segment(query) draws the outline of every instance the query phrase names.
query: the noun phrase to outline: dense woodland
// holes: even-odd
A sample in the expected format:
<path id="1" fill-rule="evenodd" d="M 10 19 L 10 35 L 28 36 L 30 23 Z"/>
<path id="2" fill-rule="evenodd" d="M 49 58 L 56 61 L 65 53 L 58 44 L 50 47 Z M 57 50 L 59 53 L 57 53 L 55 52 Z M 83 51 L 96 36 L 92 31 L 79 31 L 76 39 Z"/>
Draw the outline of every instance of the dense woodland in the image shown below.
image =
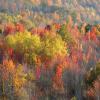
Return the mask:
<path id="1" fill-rule="evenodd" d="M 60 16 L 56 13 L 53 12 L 49 14 L 47 13 L 42 13 L 37 11 L 23 10 L 19 12 L 14 13 L 14 12 L 6 12 L 9 10 L 4 9 L 0 13 L 0 100 L 100 100 L 100 24 L 95 23 L 91 24 L 81 19 L 81 17 L 74 13 L 71 15 L 64 16 Z M 7 5 L 4 6 L 8 7 Z M 9 8 L 10 11 L 12 10 Z"/>

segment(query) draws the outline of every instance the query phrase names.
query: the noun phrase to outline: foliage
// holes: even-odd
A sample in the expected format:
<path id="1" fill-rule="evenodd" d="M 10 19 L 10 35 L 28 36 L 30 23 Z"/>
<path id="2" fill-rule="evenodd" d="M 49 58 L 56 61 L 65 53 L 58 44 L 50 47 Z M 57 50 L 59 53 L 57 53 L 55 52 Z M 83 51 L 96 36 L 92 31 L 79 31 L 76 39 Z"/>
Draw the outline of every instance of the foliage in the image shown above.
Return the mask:
<path id="1" fill-rule="evenodd" d="M 92 87 L 94 82 L 98 77 L 99 75 L 100 77 L 100 63 L 99 63 L 94 67 L 96 68 L 94 68 L 88 73 L 89 75 L 86 81 L 87 85 L 90 86 L 92 85 Z"/>
<path id="2" fill-rule="evenodd" d="M 14 79 L 13 77 L 14 86 L 17 93 L 19 91 L 22 86 L 23 88 L 23 86 L 26 82 L 26 74 L 24 72 L 22 67 L 24 67 L 22 65 L 18 65 L 18 67 L 15 72 L 14 75 Z"/>
<path id="3" fill-rule="evenodd" d="M 37 100 L 42 97 L 44 98 L 48 98 L 56 100 L 64 99 L 73 100 L 79 100 L 90 99 L 90 100 L 95 99 L 99 97 L 99 92 L 100 62 L 100 50 L 99 44 L 100 46 L 99 33 L 99 25 L 94 25 L 83 23 L 81 27 L 78 23 L 75 24 L 72 19 L 75 18 L 76 14 L 73 13 L 73 18 L 70 15 L 67 23 L 66 21 L 59 23 L 57 23 L 48 19 L 41 13 L 37 14 L 37 13 L 33 15 L 27 8 L 26 11 L 16 15 L 12 15 L 0 13 L 0 28 L 1 32 L 0 37 L 0 94 L 3 98 L 6 97 L 10 100 L 16 100 L 14 99 L 23 100 L 30 100 L 32 99 Z M 50 16 L 47 14 L 48 17 L 54 17 L 54 15 Z M 42 23 L 42 19 L 47 25 Z M 55 15 L 56 18 L 58 13 L 58 11 Z"/>
<path id="4" fill-rule="evenodd" d="M 73 44 L 74 42 L 73 38 L 70 32 L 68 32 L 67 27 L 67 25 L 62 25 L 62 26 L 59 31 L 58 34 L 60 34 L 63 40 L 66 41 L 67 44 L 70 45 L 68 44 Z"/>
<path id="5" fill-rule="evenodd" d="M 100 35 L 100 24 L 97 24 L 96 27 L 96 33 L 99 37 Z"/>
<path id="6" fill-rule="evenodd" d="M 23 55 L 25 58 L 24 59 L 30 63 L 34 61 L 35 60 L 38 53 L 40 52 L 41 48 L 41 44 L 40 37 L 37 35 L 31 35 L 31 33 L 27 32 L 22 33 L 20 32 L 18 33 L 17 33 L 14 35 L 8 35 L 5 39 L 6 42 L 10 48 L 11 48 L 16 52 Z"/>
<path id="7" fill-rule="evenodd" d="M 54 36 L 48 35 L 44 37 L 43 42 L 43 55 L 49 57 L 53 58 L 54 57 L 57 55 L 66 55 L 67 54 L 67 50 L 65 49 L 67 49 L 65 43 L 59 35 L 52 37 Z"/>

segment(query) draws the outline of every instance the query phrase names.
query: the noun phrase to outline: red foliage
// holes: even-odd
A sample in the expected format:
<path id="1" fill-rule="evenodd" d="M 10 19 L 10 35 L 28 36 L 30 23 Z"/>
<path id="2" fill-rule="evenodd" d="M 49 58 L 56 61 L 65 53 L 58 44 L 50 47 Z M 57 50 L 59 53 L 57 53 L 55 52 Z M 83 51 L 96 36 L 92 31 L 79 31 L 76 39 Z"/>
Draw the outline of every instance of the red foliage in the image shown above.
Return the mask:
<path id="1" fill-rule="evenodd" d="M 94 98 L 99 96 L 100 94 L 100 78 L 99 78 L 94 82 L 93 87 L 90 87 L 87 92 L 87 95 L 90 97 Z"/>
<path id="2" fill-rule="evenodd" d="M 56 72 L 56 76 L 57 78 L 61 78 L 62 76 L 62 66 L 61 65 L 57 67 Z"/>
<path id="3" fill-rule="evenodd" d="M 13 55 L 13 50 L 14 49 L 10 48 L 8 50 L 8 54 L 11 58 Z"/>
<path id="4" fill-rule="evenodd" d="M 39 66 L 37 66 L 36 69 L 36 79 L 39 79 L 41 74 L 41 70 Z"/>
<path id="5" fill-rule="evenodd" d="M 92 88 L 87 91 L 87 95 L 91 97 L 94 97 L 95 93 L 94 95 L 94 90 Z"/>
<path id="6" fill-rule="evenodd" d="M 11 34 L 15 32 L 15 25 L 11 23 L 7 24 L 4 26 L 4 34 L 6 35 Z"/>
<path id="7" fill-rule="evenodd" d="M 71 51 L 70 56 L 73 62 L 76 63 L 78 62 L 78 54 L 77 50 L 74 49 L 76 48 L 72 48 Z"/>
<path id="8" fill-rule="evenodd" d="M 95 42 L 97 42 L 96 31 L 95 27 L 94 27 L 91 29 L 92 30 L 87 33 L 86 34 L 84 38 L 86 39 L 84 40 L 91 40 Z"/>
<path id="9" fill-rule="evenodd" d="M 72 30 L 70 31 L 75 39 L 78 39 L 81 35 L 78 28 L 78 25 L 75 25 L 74 28 L 70 29 Z"/>
<path id="10" fill-rule="evenodd" d="M 64 91 L 62 78 L 62 66 L 60 65 L 58 66 L 57 67 L 56 72 L 53 78 L 53 87 L 54 89 L 60 91 L 58 92 L 63 92 Z"/>

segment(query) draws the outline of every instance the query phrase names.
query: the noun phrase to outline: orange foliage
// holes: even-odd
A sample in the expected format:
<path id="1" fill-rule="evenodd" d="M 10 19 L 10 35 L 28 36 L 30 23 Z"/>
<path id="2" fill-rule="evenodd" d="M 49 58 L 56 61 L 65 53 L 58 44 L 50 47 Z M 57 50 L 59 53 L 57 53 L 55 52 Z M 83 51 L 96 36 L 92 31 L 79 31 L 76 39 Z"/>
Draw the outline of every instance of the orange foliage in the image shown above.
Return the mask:
<path id="1" fill-rule="evenodd" d="M 51 1 L 53 0 L 47 0 L 48 6 L 51 6 L 53 2 Z"/>
<path id="2" fill-rule="evenodd" d="M 1 76 L 2 74 L 2 79 L 7 80 L 9 76 L 9 74 L 14 74 L 15 70 L 15 65 L 12 60 L 5 60 L 7 59 L 3 60 L 3 64 L 1 65 L 0 66 L 0 72 L 2 73 Z"/>
<path id="3" fill-rule="evenodd" d="M 94 27 L 92 27 L 91 31 L 87 32 L 89 33 L 86 33 L 85 39 L 87 40 L 91 40 L 95 42 L 97 42 L 96 32 L 96 28 Z"/>
<path id="4" fill-rule="evenodd" d="M 58 30 L 62 27 L 61 26 L 60 24 L 54 24 L 54 25 L 57 31 Z"/>
<path id="5" fill-rule="evenodd" d="M 5 60 L 7 59 L 3 60 L 3 66 L 5 66 L 7 70 L 8 71 L 12 73 L 12 71 L 13 73 L 15 69 L 15 65 L 12 60 Z"/>
<path id="6" fill-rule="evenodd" d="M 19 23 L 17 23 L 16 26 L 16 31 L 20 32 L 24 32 L 25 29 L 23 24 Z"/>
<path id="7" fill-rule="evenodd" d="M 91 40 L 97 41 L 96 40 L 96 29 L 97 28 L 93 27 L 90 33 L 90 36 Z"/>
<path id="8" fill-rule="evenodd" d="M 40 57 L 37 57 L 35 61 L 36 65 L 40 66 L 41 65 L 41 61 Z"/>

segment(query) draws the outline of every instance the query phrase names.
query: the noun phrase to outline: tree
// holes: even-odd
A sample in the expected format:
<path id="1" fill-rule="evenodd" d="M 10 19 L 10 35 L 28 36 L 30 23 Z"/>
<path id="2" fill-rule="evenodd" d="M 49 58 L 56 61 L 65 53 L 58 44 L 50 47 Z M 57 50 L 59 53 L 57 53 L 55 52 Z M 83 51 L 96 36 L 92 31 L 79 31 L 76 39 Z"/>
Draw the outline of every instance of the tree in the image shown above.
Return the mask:
<path id="1" fill-rule="evenodd" d="M 20 57 L 23 56 L 22 61 L 24 61 L 24 60 L 29 63 L 31 64 L 32 63 L 35 61 L 36 57 L 39 53 L 41 50 L 41 44 L 40 37 L 37 35 L 31 35 L 31 33 L 27 32 L 22 32 L 24 33 L 19 32 L 14 35 L 9 35 L 5 38 L 6 44 L 7 42 L 8 47 L 12 48 L 14 51 L 16 55 L 17 53 Z M 14 56 L 17 57 L 17 56 L 18 55 Z"/>
<path id="2" fill-rule="evenodd" d="M 67 25 L 62 25 L 62 26 L 59 31 L 58 34 L 61 35 L 62 39 L 69 45 L 74 43 L 74 42 L 73 38 L 71 34 L 67 29 Z"/>

